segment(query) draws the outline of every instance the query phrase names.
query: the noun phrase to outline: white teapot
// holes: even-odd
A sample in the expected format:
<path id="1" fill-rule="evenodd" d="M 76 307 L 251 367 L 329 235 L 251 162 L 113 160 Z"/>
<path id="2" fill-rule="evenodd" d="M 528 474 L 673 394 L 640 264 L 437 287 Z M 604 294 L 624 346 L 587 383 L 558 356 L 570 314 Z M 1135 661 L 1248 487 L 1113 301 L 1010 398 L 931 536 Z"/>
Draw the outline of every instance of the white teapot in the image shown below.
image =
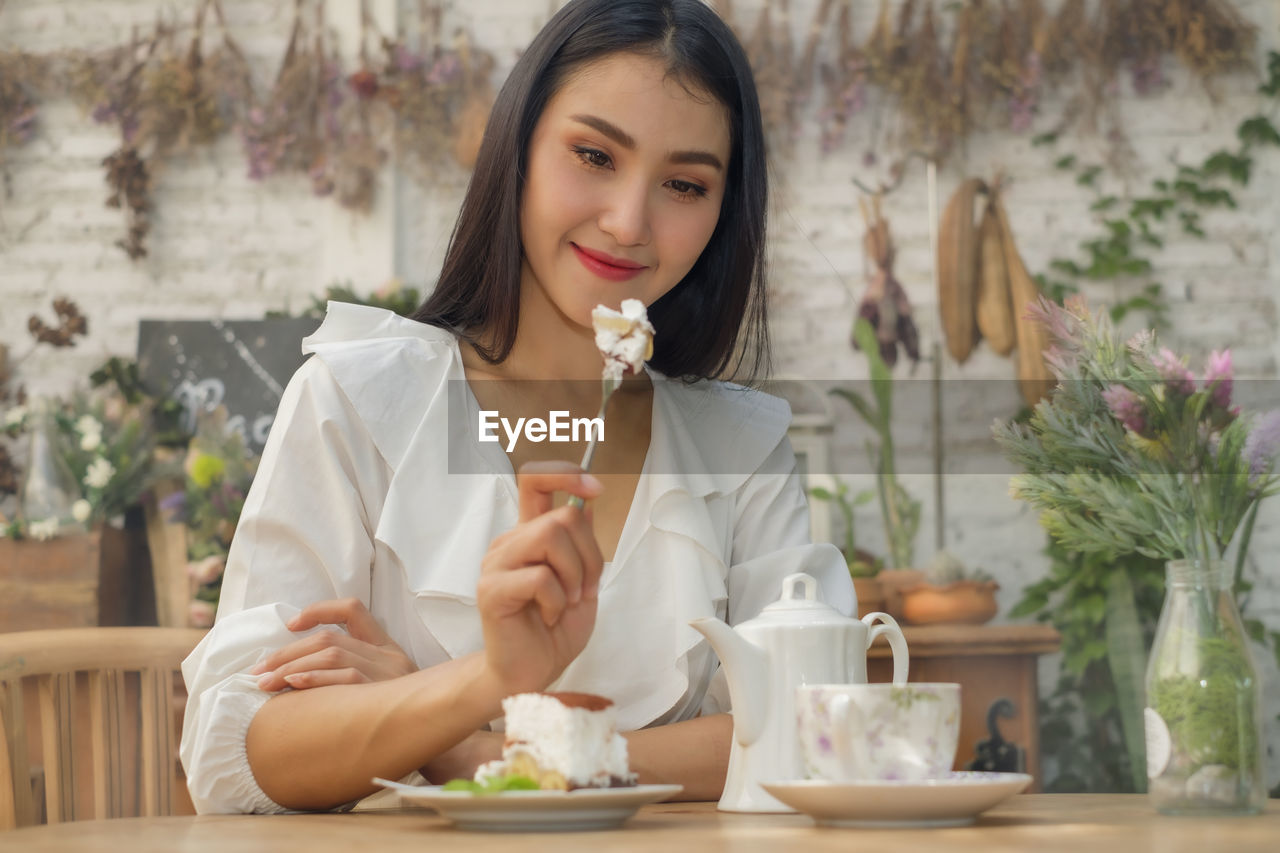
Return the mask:
<path id="1" fill-rule="evenodd" d="M 846 616 L 816 599 L 817 581 L 808 574 L 794 573 L 783 579 L 781 598 L 752 619 L 733 628 L 715 617 L 692 620 L 689 624 L 707 638 L 725 670 L 733 709 L 734 736 L 720 810 L 736 812 L 794 812 L 763 789 L 759 782 L 796 779 L 802 777 L 795 708 L 796 687 L 807 684 L 866 683 L 866 651 L 877 636 L 886 634 L 893 653 L 893 683 L 905 683 L 909 671 L 906 641 L 896 621 L 886 613 L 870 613 L 860 621 Z"/>

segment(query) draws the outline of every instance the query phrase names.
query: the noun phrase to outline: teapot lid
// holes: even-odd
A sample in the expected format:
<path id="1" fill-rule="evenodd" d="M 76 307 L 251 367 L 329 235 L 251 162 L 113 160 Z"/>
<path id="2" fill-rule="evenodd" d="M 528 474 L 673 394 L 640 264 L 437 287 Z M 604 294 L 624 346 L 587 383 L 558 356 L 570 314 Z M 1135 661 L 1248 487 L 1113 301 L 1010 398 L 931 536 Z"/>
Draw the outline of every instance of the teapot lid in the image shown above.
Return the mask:
<path id="1" fill-rule="evenodd" d="M 773 623 L 844 623 L 856 621 L 840 613 L 826 603 L 817 599 L 818 581 L 807 573 L 794 573 L 783 578 L 781 598 L 765 607 L 754 621 Z"/>

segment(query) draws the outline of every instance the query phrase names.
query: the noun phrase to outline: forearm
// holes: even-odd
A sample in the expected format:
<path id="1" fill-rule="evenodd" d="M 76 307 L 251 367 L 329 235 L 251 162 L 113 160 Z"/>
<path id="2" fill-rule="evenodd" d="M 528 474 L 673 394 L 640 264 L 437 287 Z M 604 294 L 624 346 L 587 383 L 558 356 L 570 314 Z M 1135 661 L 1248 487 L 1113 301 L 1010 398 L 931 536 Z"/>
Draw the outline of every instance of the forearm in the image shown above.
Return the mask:
<path id="1" fill-rule="evenodd" d="M 263 792 L 279 805 L 295 809 L 327 809 L 372 793 L 372 776 L 398 778 L 423 765 L 501 714 L 501 688 L 486 674 L 482 655 L 471 655 L 399 678 L 357 685 L 338 685 L 279 693 L 261 707 L 249 726 L 245 747 L 252 772 Z"/>
<path id="2" fill-rule="evenodd" d="M 640 784 L 679 783 L 685 788 L 675 799 L 686 800 L 717 800 L 721 796 L 726 775 L 733 725 L 732 715 L 718 714 L 627 734 L 630 768 L 639 775 Z"/>

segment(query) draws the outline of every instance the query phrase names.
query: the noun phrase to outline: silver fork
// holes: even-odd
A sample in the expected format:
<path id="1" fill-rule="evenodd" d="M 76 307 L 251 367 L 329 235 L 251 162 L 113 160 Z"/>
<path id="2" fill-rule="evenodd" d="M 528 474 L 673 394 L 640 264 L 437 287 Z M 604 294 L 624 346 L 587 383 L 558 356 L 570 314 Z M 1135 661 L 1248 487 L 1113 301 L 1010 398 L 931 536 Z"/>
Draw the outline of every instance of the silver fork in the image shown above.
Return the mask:
<path id="1" fill-rule="evenodd" d="M 612 394 L 620 384 L 620 380 L 607 376 L 602 376 L 602 399 L 597 417 L 603 423 L 607 404 Z M 593 431 L 580 465 L 584 472 L 589 471 L 596 447 L 596 441 L 597 433 Z M 574 495 L 567 500 L 569 505 L 581 508 L 584 504 L 584 500 L 580 496 Z"/>

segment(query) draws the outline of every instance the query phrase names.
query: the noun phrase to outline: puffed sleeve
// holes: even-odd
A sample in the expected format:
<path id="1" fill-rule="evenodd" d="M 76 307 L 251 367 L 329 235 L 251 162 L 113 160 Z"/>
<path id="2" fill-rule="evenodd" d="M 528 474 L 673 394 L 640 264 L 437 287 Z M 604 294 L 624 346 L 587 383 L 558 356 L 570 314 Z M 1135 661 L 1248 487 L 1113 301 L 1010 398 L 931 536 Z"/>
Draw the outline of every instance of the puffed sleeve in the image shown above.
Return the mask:
<path id="1" fill-rule="evenodd" d="M 832 543 L 811 543 L 809 507 L 796 466 L 796 460 L 788 438 L 784 437 L 736 494 L 732 557 L 729 569 L 729 621 L 734 623 L 753 616 L 778 598 L 782 577 L 795 572 L 806 572 L 819 582 L 819 598 L 845 615 L 852 615 L 855 605 L 853 586 L 844 557 Z"/>
<path id="2" fill-rule="evenodd" d="M 246 756 L 245 737 L 252 718 L 271 695 L 260 690 L 247 671 L 271 651 L 299 638 L 284 626 L 303 606 L 319 600 L 354 597 L 368 605 L 378 496 L 385 493 L 386 466 L 353 409 L 322 360 L 311 357 L 295 375 L 285 391 L 229 553 L 216 624 L 182 665 L 188 693 L 180 752 L 193 802 L 199 813 L 277 812 L 285 810 L 265 795 L 254 778 Z"/>

